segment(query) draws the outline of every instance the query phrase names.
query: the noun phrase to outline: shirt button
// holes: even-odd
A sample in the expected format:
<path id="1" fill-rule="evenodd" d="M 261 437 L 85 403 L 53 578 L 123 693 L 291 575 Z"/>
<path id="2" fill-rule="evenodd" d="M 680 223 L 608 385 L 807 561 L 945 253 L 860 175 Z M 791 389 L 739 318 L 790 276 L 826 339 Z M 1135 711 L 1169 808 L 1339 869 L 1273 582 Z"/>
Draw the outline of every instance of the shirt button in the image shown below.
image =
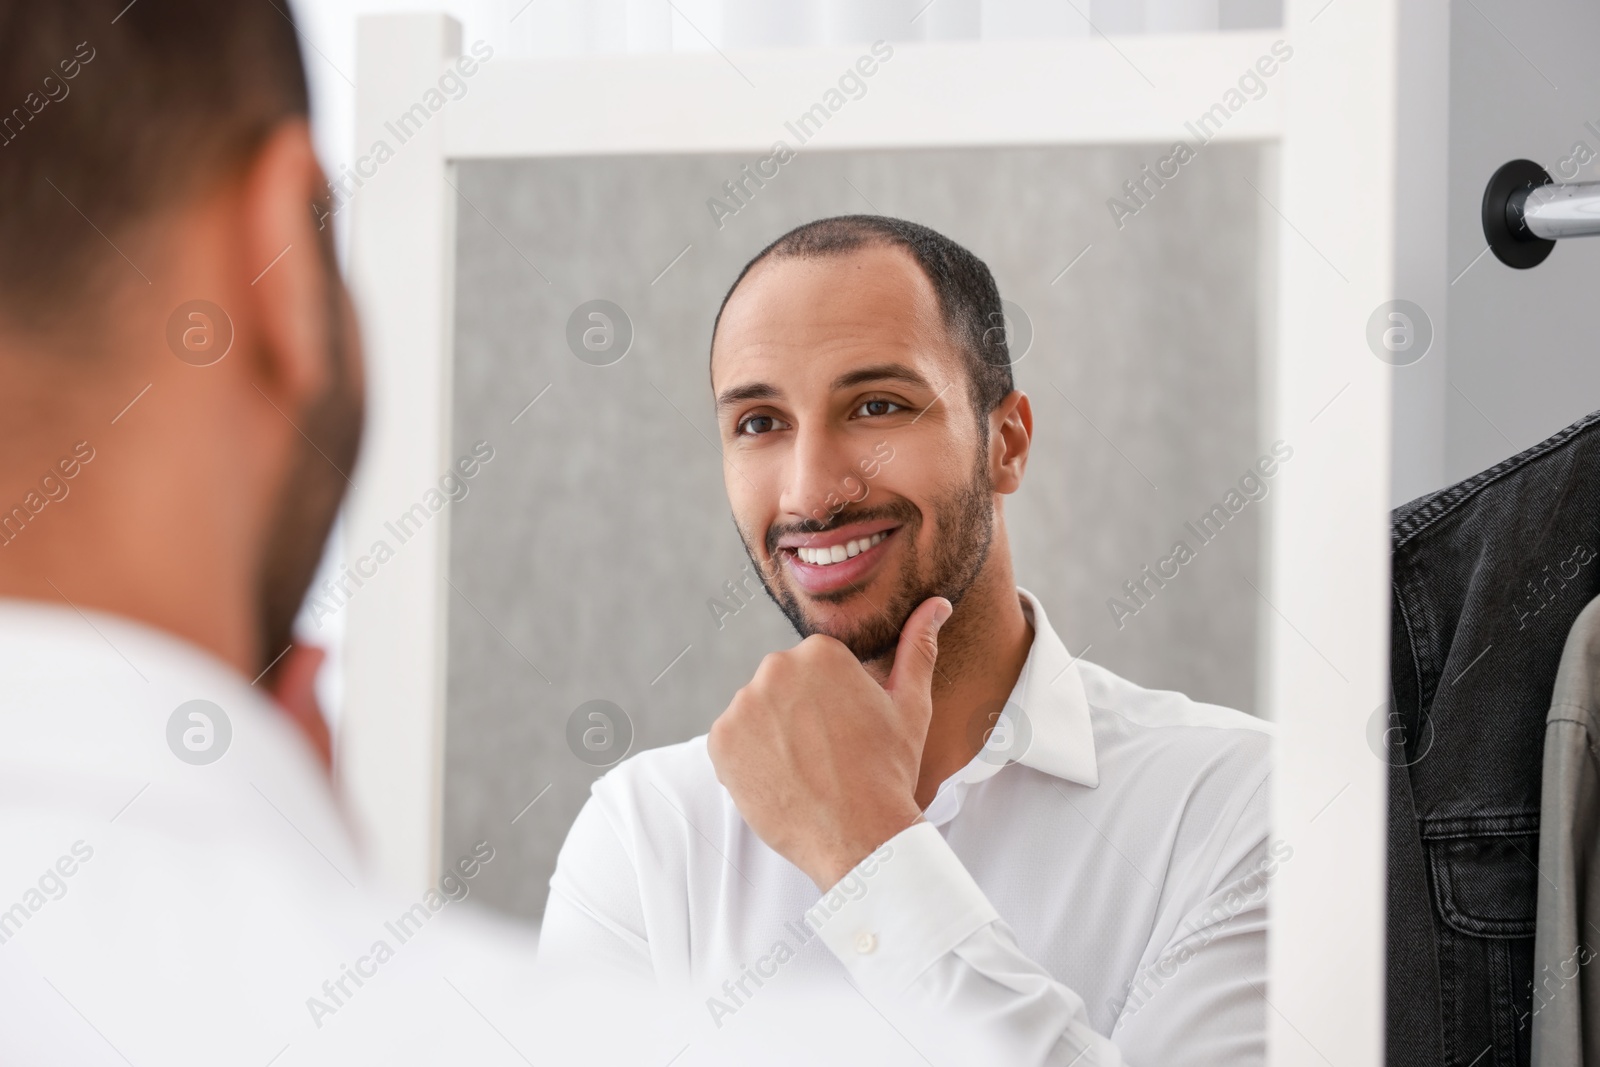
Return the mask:
<path id="1" fill-rule="evenodd" d="M 873 933 L 867 932 L 860 932 L 855 939 L 855 945 L 856 951 L 860 954 L 869 954 L 873 952 L 877 945 L 877 938 Z"/>

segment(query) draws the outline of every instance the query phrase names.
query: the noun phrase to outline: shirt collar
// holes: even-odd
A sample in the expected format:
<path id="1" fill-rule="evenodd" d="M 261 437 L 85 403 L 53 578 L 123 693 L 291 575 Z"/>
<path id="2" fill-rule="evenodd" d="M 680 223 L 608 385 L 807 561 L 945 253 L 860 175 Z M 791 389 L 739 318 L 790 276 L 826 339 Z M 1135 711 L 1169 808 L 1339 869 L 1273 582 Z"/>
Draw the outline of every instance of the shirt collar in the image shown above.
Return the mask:
<path id="1" fill-rule="evenodd" d="M 1090 711 L 1078 664 L 1052 628 L 1040 601 L 1027 590 L 1018 588 L 1021 605 L 1034 630 L 1034 639 L 1018 679 L 984 746 L 966 766 L 942 783 L 925 816 L 937 826 L 955 815 L 966 787 L 991 777 L 1012 761 L 1072 783 L 1097 788 L 1099 781 Z"/>
<path id="2" fill-rule="evenodd" d="M 1019 588 L 1019 596 L 1035 630 L 1034 643 L 1008 703 L 1020 710 L 1029 735 L 1012 758 L 1025 765 L 1078 784 L 1097 788 L 1099 779 L 1089 705 L 1079 669 L 1080 658 L 1071 655 L 1050 624 L 1041 604 L 1033 594 Z"/>

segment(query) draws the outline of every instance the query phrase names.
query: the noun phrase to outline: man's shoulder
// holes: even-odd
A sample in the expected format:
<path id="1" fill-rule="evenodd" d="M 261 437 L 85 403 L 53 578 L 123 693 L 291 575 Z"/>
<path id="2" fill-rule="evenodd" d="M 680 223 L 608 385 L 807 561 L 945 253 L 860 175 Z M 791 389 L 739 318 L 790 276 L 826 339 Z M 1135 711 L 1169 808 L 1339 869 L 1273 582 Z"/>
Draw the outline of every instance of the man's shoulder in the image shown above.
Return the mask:
<path id="1" fill-rule="evenodd" d="M 639 813 L 675 808 L 683 815 L 719 809 L 731 801 L 717 778 L 706 747 L 707 737 L 702 734 L 684 741 L 639 752 L 622 761 L 594 783 L 592 794 L 613 811 Z"/>
<path id="2" fill-rule="evenodd" d="M 616 787 L 636 788 L 642 786 L 648 788 L 650 784 L 680 786 L 690 784 L 703 786 L 705 776 L 714 776 L 706 746 L 707 734 L 700 734 L 683 741 L 640 751 L 628 757 L 609 770 L 601 779 Z"/>
<path id="3" fill-rule="evenodd" d="M 1212 874 L 1252 862 L 1256 851 L 1265 848 L 1270 832 L 1270 787 L 1275 729 L 1271 723 L 1236 709 L 1196 700 L 1182 692 L 1144 688 L 1103 668 L 1084 663 L 1081 674 L 1091 715 L 1100 781 L 1097 802 L 1113 809 L 1140 806 L 1153 826 L 1166 827 L 1154 837 L 1167 841 L 1173 853 L 1165 862 L 1180 882 L 1210 889 Z"/>
<path id="4" fill-rule="evenodd" d="M 1079 661 L 1079 669 L 1087 702 L 1096 716 L 1114 716 L 1138 728 L 1149 730 L 1171 730 L 1198 729 L 1216 731 L 1224 737 L 1235 735 L 1242 740 L 1271 738 L 1274 732 L 1272 724 L 1258 717 L 1230 707 L 1197 700 L 1180 691 L 1147 688 L 1120 676 L 1108 669 L 1086 661 Z"/>
<path id="5" fill-rule="evenodd" d="M 1103 759 L 1127 756 L 1131 765 L 1162 768 L 1168 774 L 1178 765 L 1200 771 L 1224 761 L 1258 782 L 1269 773 L 1275 726 L 1261 718 L 1233 708 L 1197 700 L 1179 691 L 1146 688 L 1096 664 L 1080 663 L 1080 674 L 1094 729 L 1097 753 Z"/>

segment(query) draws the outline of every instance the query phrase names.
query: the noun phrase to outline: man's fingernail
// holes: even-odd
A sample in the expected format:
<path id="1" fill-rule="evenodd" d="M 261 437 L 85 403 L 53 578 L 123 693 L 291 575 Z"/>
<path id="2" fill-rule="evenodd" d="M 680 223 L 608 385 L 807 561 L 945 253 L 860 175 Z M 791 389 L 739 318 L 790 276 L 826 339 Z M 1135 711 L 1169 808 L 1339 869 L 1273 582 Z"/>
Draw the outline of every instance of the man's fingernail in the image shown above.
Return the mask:
<path id="1" fill-rule="evenodd" d="M 936 628 L 941 627 L 948 619 L 953 612 L 953 608 L 949 602 L 941 598 L 941 603 L 935 610 L 933 622 Z"/>

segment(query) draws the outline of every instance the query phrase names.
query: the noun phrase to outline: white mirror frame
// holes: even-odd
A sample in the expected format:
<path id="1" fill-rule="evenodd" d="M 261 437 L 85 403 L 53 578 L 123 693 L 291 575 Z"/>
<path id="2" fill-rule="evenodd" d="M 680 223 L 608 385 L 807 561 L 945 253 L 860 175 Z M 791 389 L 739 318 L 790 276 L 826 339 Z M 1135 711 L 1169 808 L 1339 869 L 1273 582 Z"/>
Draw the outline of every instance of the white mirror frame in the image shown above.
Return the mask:
<path id="1" fill-rule="evenodd" d="M 1382 1062 L 1385 799 L 1388 766 L 1368 747 L 1367 721 L 1387 695 L 1391 370 L 1366 348 L 1366 322 L 1376 307 L 1397 296 L 1397 139 L 1400 129 L 1400 0 L 1288 0 L 1282 31 L 1033 41 L 896 44 L 894 62 L 872 81 L 873 107 L 844 110 L 826 126 L 826 148 L 1155 143 L 1194 139 L 1183 123 L 1206 111 L 1280 38 L 1295 49 L 1264 96 L 1232 115 L 1218 137 L 1276 144 L 1278 182 L 1263 193 L 1264 440 L 1287 439 L 1296 453 L 1276 482 L 1263 597 L 1263 711 L 1280 726 L 1274 796 L 1275 834 L 1294 849 L 1274 884 L 1269 1025 L 1273 1065 Z M 788 115 L 801 113 L 862 49 L 832 48 L 489 61 L 474 74 L 465 97 L 448 102 L 382 164 L 351 199 L 350 260 L 368 351 L 370 414 L 365 454 L 343 525 L 351 559 L 448 463 L 456 159 L 616 153 L 767 151 Z M 424 527 L 347 608 L 344 709 L 338 740 L 340 773 L 373 867 L 388 882 L 417 890 L 436 879 L 440 843 L 449 536 L 447 514 Z M 363 17 L 358 42 L 357 158 L 388 130 L 462 51 L 458 24 L 440 14 Z"/>

